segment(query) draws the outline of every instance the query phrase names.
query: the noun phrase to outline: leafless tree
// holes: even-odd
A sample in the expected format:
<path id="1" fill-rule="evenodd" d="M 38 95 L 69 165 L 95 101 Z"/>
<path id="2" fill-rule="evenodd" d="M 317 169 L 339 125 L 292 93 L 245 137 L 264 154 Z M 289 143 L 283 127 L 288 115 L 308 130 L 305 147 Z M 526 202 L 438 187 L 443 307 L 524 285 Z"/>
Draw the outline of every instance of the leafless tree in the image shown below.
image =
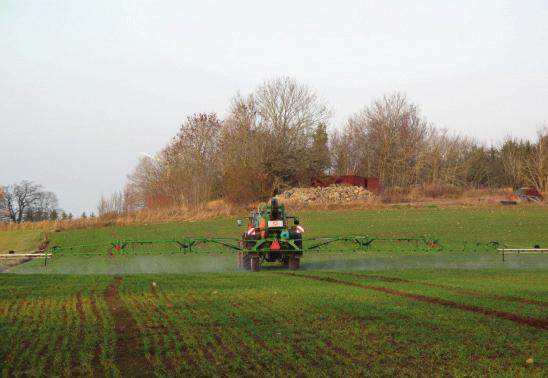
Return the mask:
<path id="1" fill-rule="evenodd" d="M 236 96 L 230 117 L 234 131 L 234 122 L 240 122 L 252 137 L 247 145 L 240 145 L 241 148 L 251 149 L 258 148 L 261 152 L 258 158 L 260 170 L 254 173 L 255 179 L 262 181 L 260 186 L 264 189 L 263 196 L 269 196 L 291 186 L 303 183 L 307 185 L 311 174 L 311 154 L 314 138 L 314 132 L 320 124 L 326 125 L 331 115 L 330 111 L 324 101 L 311 89 L 289 78 L 279 78 L 267 81 L 246 98 Z M 226 145 L 230 141 L 222 141 Z"/>
<path id="2" fill-rule="evenodd" d="M 169 184 L 166 180 L 165 173 L 165 161 L 162 153 L 155 155 L 149 155 L 141 158 L 137 166 L 134 170 L 128 177 L 128 182 L 125 190 L 128 192 L 128 207 L 131 211 L 140 210 L 146 207 L 148 202 L 149 204 L 156 198 L 169 196 Z"/>
<path id="3" fill-rule="evenodd" d="M 57 208 L 57 198 L 55 194 L 51 192 L 46 192 L 42 190 L 42 186 L 29 181 L 24 180 L 19 183 L 2 187 L 0 191 L 0 216 L 2 220 L 16 223 L 20 223 L 26 220 L 37 220 L 48 219 L 51 212 Z"/>
<path id="4" fill-rule="evenodd" d="M 417 169 L 420 165 L 421 152 L 425 150 L 425 145 L 433 129 L 421 115 L 416 105 L 410 102 L 404 94 L 396 93 L 391 95 L 387 95 L 373 102 L 362 111 L 351 117 L 341 134 L 337 135 L 332 140 L 332 147 L 339 152 L 335 164 L 339 166 L 338 170 L 346 173 L 378 176 L 384 184 L 389 185 L 409 186 L 416 183 L 419 179 Z M 348 150 L 348 154 L 343 152 L 344 145 Z"/>
<path id="5" fill-rule="evenodd" d="M 178 134 L 164 151 L 165 167 L 164 173 L 171 189 L 171 195 L 177 203 L 193 205 L 215 198 L 220 193 L 220 176 L 218 158 L 219 140 L 222 124 L 215 113 L 210 114 L 200 113 L 192 116 L 182 125 Z"/>
<path id="6" fill-rule="evenodd" d="M 548 126 L 538 131 L 538 137 L 537 142 L 533 147 L 531 152 L 528 156 L 524 158 L 520 165 L 520 174 L 524 182 L 542 192 L 548 192 Z"/>

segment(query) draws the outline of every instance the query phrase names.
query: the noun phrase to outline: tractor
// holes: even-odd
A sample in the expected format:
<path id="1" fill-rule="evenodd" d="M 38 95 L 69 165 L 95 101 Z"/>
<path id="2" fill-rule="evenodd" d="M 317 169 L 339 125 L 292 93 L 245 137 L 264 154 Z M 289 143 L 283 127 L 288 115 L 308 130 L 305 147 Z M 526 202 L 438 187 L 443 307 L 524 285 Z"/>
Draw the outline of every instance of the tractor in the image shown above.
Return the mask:
<path id="1" fill-rule="evenodd" d="M 240 242 L 241 251 L 238 254 L 238 267 L 252 271 L 259 271 L 262 263 L 265 261 L 270 262 L 280 262 L 285 267 L 294 270 L 298 270 L 300 259 L 303 254 L 302 235 L 305 229 L 301 226 L 298 218 L 293 216 L 288 215 L 283 204 L 280 204 L 276 198 L 272 198 L 270 202 L 252 211 L 246 231 L 242 234 Z M 289 225 L 289 219 L 293 219 L 293 226 Z M 238 225 L 243 225 L 243 220 L 238 220 Z"/>

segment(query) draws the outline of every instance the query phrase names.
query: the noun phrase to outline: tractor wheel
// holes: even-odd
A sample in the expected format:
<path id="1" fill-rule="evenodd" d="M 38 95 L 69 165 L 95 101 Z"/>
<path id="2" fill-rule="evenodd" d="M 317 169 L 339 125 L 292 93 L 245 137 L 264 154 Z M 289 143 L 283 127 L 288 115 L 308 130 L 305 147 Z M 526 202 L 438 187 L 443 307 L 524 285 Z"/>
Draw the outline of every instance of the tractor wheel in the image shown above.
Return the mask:
<path id="1" fill-rule="evenodd" d="M 244 252 L 243 251 L 241 258 L 241 260 L 242 268 L 246 270 L 251 270 L 251 259 L 250 255 Z"/>
<path id="2" fill-rule="evenodd" d="M 242 252 L 238 252 L 237 255 L 237 268 L 239 269 L 243 269 L 243 254 Z"/>
<path id="3" fill-rule="evenodd" d="M 260 259 L 259 255 L 252 255 L 250 258 L 250 269 L 252 272 L 256 272 L 260 270 Z"/>
<path id="4" fill-rule="evenodd" d="M 284 268 L 288 268 L 289 264 L 289 259 L 286 257 L 284 257 L 282 261 L 282 265 Z"/>
<path id="5" fill-rule="evenodd" d="M 297 257 L 292 257 L 289 257 L 288 264 L 288 268 L 291 270 L 297 270 L 299 269 L 300 259 Z"/>

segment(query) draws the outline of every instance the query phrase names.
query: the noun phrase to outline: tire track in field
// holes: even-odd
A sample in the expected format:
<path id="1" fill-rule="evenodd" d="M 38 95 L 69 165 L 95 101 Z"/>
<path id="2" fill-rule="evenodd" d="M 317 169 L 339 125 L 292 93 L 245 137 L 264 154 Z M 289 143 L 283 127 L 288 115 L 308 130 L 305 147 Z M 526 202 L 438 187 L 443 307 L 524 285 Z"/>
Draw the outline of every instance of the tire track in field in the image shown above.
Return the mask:
<path id="1" fill-rule="evenodd" d="M 103 319 L 97 307 L 95 299 L 90 295 L 90 304 L 91 310 L 96 320 L 97 327 L 96 336 L 97 337 L 95 349 L 91 364 L 94 369 L 94 372 L 96 372 L 97 376 L 106 376 L 106 373 L 103 367 L 102 360 L 101 356 L 103 355 L 103 341 L 105 337 L 105 327 Z"/>
<path id="2" fill-rule="evenodd" d="M 524 316 L 502 311 L 448 300 L 419 294 L 415 294 L 384 287 L 366 285 L 337 279 L 330 277 L 322 277 L 306 274 L 284 273 L 278 273 L 281 274 L 313 280 L 349 286 L 356 287 L 373 291 L 381 292 L 404 298 L 422 302 L 440 305 L 447 307 L 466 311 L 487 316 L 515 322 L 523 325 L 527 325 L 536 328 L 548 330 L 548 319 L 543 319 Z"/>
<path id="3" fill-rule="evenodd" d="M 82 343 L 84 339 L 84 328 L 86 323 L 83 305 L 82 293 L 79 291 L 76 296 L 76 308 L 78 320 L 77 339 Z M 80 353 L 82 350 L 82 344 L 79 344 L 77 348 L 74 349 L 73 354 L 74 363 L 73 366 L 77 367 L 74 373 L 78 374 L 83 376 L 83 370 L 77 370 L 83 368 L 80 358 Z"/>
<path id="4" fill-rule="evenodd" d="M 147 363 L 144 354 L 144 347 L 140 338 L 140 334 L 137 323 L 128 310 L 118 293 L 118 289 L 123 279 L 121 276 L 115 276 L 113 280 L 107 288 L 103 295 L 114 321 L 114 326 L 117 337 L 115 349 L 115 362 L 122 376 L 137 377 L 152 376 L 151 365 Z"/>
<path id="5" fill-rule="evenodd" d="M 346 275 L 366 278 L 375 279 L 384 282 L 395 282 L 416 284 L 428 287 L 440 288 L 457 293 L 466 295 L 478 298 L 493 299 L 532 305 L 548 308 L 548 302 L 532 299 L 513 296 L 490 293 L 484 293 L 476 290 L 457 287 L 449 285 L 410 280 L 397 277 L 393 277 L 380 275 L 373 275 L 349 272 L 336 272 L 336 274 Z"/>

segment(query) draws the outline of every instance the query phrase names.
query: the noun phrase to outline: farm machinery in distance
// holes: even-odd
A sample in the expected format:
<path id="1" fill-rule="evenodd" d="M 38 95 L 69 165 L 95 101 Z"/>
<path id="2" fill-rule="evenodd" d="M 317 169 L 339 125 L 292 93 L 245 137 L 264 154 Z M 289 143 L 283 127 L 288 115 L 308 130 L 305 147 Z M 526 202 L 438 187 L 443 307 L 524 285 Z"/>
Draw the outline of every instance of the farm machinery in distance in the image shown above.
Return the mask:
<path id="1" fill-rule="evenodd" d="M 297 217 L 288 215 L 283 204 L 280 204 L 276 198 L 273 198 L 269 204 L 264 205 L 260 208 L 252 211 L 246 231 L 242 235 L 242 239 L 240 242 L 241 251 L 238 252 L 238 267 L 248 270 L 255 271 L 259 271 L 262 261 L 273 262 L 279 262 L 289 269 L 295 270 L 299 268 L 300 259 L 303 254 L 303 242 L 302 240 L 304 229 Z M 293 219 L 293 226 L 289 225 L 289 219 Z M 242 221 L 238 219 L 238 225 L 243 225 Z"/>
<path id="2" fill-rule="evenodd" d="M 447 244 L 432 236 L 403 237 L 358 235 L 314 237 L 303 239 L 304 229 L 298 217 L 288 215 L 286 207 L 273 197 L 271 201 L 253 210 L 247 220 L 247 227 L 240 237 L 178 237 L 173 239 L 147 240 L 128 239 L 79 245 L 58 245 L 51 243 L 48 249 L 23 253 L 0 254 L 0 259 L 25 259 L 44 258 L 44 266 L 51 259 L 64 256 L 94 256 L 105 254 L 114 257 L 118 256 L 197 253 L 221 253 L 226 250 L 237 252 L 237 268 L 252 271 L 259 271 L 264 262 L 277 262 L 292 270 L 299 269 L 304 252 L 330 252 L 403 251 L 497 251 L 504 253 L 522 252 L 529 253 L 546 251 L 537 246 L 532 250 L 521 248 L 509 249 L 507 245 L 493 241 L 487 242 L 451 241 Z M 244 226 L 243 219 L 238 219 L 238 226 Z"/>

